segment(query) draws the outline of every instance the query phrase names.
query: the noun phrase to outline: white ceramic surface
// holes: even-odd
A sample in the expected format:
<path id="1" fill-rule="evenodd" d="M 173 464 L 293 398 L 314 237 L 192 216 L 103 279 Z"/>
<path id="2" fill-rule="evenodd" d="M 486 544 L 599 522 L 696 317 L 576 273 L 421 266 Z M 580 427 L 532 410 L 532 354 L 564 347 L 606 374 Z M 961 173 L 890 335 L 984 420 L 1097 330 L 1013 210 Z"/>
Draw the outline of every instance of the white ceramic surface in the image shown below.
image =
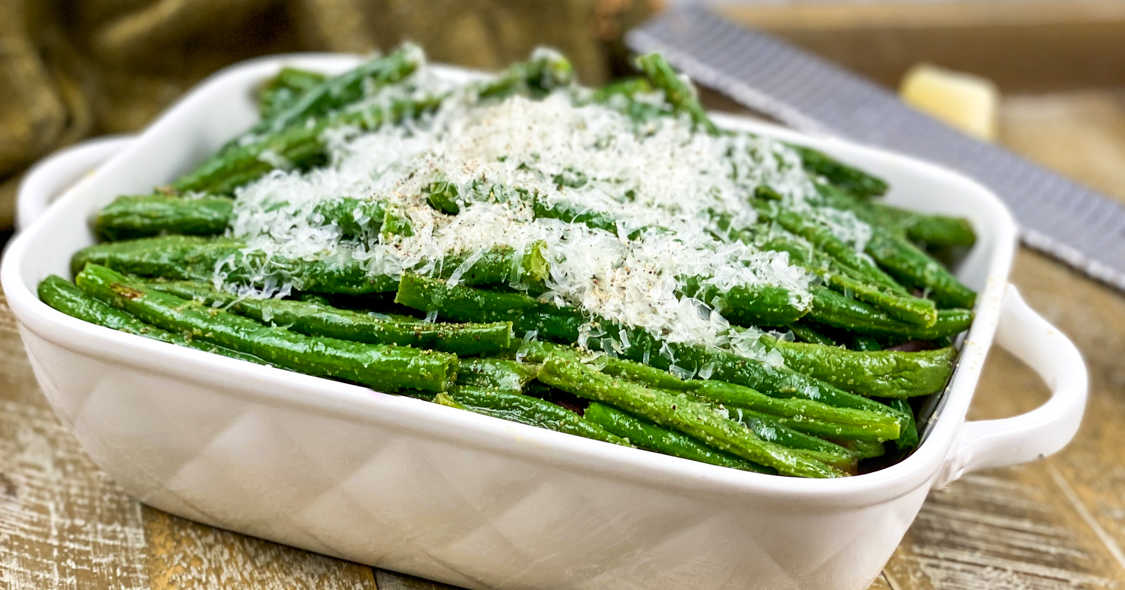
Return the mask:
<path id="1" fill-rule="evenodd" d="M 357 561 L 470 587 L 539 588 L 865 588 L 888 559 L 931 489 L 974 469 L 1019 463 L 1054 453 L 1074 437 L 1085 405 L 1086 369 L 1071 342 L 1025 305 L 1007 279 L 1017 235 L 1011 216 L 987 189 L 957 174 L 916 160 L 828 138 L 813 138 L 736 117 L 716 115 L 717 122 L 811 145 L 880 175 L 892 184 L 887 201 L 918 209 L 968 216 L 981 239 L 956 270 L 962 280 L 980 291 L 976 321 L 965 339 L 955 374 L 921 447 L 904 461 L 877 472 L 836 480 L 803 480 L 736 471 L 583 439 L 131 336 L 70 318 L 37 301 L 34 287 L 49 273 L 67 274 L 70 255 L 93 240 L 87 218 L 117 194 L 143 192 L 178 175 L 256 118 L 251 88 L 286 63 L 335 73 L 355 64 L 353 56 L 301 55 L 261 59 L 230 67 L 204 82 L 140 136 L 62 154 L 41 164 L 20 191 L 21 232 L 12 240 L 0 266 L 0 279 L 37 377 L 58 416 L 71 427 L 90 456 L 130 493 L 146 503 L 187 518 Z M 1054 393 L 1045 406 L 1015 418 L 965 423 L 965 415 L 993 337 L 1040 373 Z M 102 157 L 110 158 L 46 207 L 55 193 Z M 472 73 L 442 67 L 446 76 L 467 77 Z"/>

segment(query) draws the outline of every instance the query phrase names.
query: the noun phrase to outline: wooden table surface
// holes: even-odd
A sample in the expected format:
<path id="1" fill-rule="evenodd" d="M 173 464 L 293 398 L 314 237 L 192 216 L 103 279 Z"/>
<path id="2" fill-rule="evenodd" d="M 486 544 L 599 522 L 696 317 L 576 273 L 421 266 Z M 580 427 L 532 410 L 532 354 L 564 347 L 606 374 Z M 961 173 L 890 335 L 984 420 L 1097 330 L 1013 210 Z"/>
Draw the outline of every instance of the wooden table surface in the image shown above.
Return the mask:
<path id="1" fill-rule="evenodd" d="M 1077 342 L 1092 372 L 1087 418 L 1075 441 L 1060 454 L 1035 464 L 976 473 L 932 494 L 873 589 L 1123 587 L 1125 573 L 1125 375 L 1125 298 L 1033 252 L 1020 250 L 1012 278 L 1032 305 Z M 445 588 L 437 584 L 299 550 L 194 523 L 145 506 L 130 498 L 87 458 L 69 432 L 58 423 L 36 386 L 9 310 L 0 294 L 0 588 L 96 588 L 151 589 L 224 587 L 362 589 Z M 1073 92 L 1042 97 L 1010 97 L 1002 103 L 1002 141 L 1016 150 L 1125 200 L 1125 92 Z M 1046 390 L 1032 373 L 1004 351 L 993 350 L 970 413 L 971 418 L 1005 417 L 1030 409 L 1045 400 Z"/>

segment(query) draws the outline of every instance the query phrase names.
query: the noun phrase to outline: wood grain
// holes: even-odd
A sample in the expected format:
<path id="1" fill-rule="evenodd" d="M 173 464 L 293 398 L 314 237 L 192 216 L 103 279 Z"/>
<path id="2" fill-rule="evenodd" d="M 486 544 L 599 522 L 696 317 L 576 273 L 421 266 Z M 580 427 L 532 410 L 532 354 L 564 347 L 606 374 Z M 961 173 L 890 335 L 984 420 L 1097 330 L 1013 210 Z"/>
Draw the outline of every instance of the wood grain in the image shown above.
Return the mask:
<path id="1" fill-rule="evenodd" d="M 0 469 L 0 588 L 21 588 L 98 589 L 102 588 L 143 589 L 150 587 L 145 569 L 145 541 L 139 504 L 130 498 L 88 459 L 75 440 L 48 409 L 35 384 L 5 299 L 0 293 Z"/>
<path id="2" fill-rule="evenodd" d="M 368 567 L 344 561 L 197 523 L 148 507 L 143 508 L 144 530 L 149 550 L 147 568 L 153 590 L 169 590 L 181 588 L 302 588 L 332 590 L 374 590 L 376 586 L 372 570 Z"/>

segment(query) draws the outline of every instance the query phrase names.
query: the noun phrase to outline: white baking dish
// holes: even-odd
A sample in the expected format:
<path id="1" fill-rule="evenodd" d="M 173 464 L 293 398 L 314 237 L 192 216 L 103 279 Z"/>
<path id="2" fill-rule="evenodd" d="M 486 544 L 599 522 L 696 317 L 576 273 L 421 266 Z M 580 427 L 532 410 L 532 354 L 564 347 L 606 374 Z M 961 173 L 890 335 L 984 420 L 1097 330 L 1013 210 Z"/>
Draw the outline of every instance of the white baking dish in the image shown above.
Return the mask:
<path id="1" fill-rule="evenodd" d="M 1068 339 L 1026 306 L 1006 280 L 1017 240 L 1012 217 L 988 190 L 962 176 L 926 163 L 829 138 L 813 138 L 736 117 L 715 115 L 719 122 L 814 146 L 885 177 L 891 184 L 890 203 L 970 217 L 981 238 L 957 269 L 960 278 L 981 292 L 972 329 L 964 341 L 957 369 L 920 448 L 904 461 L 880 471 L 840 480 L 801 480 L 725 469 L 537 429 L 354 386 L 242 362 L 116 332 L 65 316 L 37 301 L 36 284 L 49 273 L 67 274 L 70 254 L 94 241 L 86 221 L 93 212 L 120 193 L 143 192 L 180 174 L 256 117 L 250 89 L 285 63 L 332 72 L 352 66 L 357 58 L 332 54 L 264 58 L 229 68 L 207 80 L 137 138 L 104 141 L 52 157 L 30 174 L 19 197 L 22 227 L 4 255 L 0 278 L 39 382 L 59 417 L 71 427 L 90 456 L 132 495 L 153 506 L 188 518 L 324 553 L 465 586 L 519 588 L 863 588 L 877 575 L 917 513 L 928 491 L 970 470 L 1019 463 L 1054 453 L 1072 439 L 1082 417 L 1088 380 L 1080 355 Z M 1041 374 L 1054 393 L 1046 405 L 1016 418 L 965 423 L 965 416 L 993 336 Z M 104 157 L 105 162 L 46 208 L 47 200 Z M 450 77 L 472 76 L 461 70 L 442 68 Z"/>

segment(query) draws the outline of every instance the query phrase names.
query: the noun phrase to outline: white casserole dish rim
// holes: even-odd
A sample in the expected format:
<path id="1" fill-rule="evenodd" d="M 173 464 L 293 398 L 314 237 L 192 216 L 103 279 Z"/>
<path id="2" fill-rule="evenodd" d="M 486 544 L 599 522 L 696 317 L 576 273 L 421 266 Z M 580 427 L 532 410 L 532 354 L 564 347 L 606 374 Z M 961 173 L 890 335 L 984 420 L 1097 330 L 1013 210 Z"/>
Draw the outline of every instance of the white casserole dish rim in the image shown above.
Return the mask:
<path id="1" fill-rule="evenodd" d="M 512 454 L 585 471 L 599 472 L 667 489 L 681 489 L 707 493 L 748 495 L 758 500 L 809 500 L 812 507 L 866 506 L 891 500 L 938 479 L 939 483 L 957 478 L 971 461 L 961 443 L 968 407 L 999 320 L 1016 240 L 1015 222 L 1002 204 L 981 185 L 938 166 L 832 138 L 815 138 L 736 116 L 715 114 L 718 123 L 753 130 L 834 153 L 850 151 L 908 164 L 923 173 L 951 176 L 989 197 L 978 203 L 1000 222 L 997 227 L 977 228 L 992 233 L 995 243 L 988 262 L 988 278 L 980 293 L 975 310 L 977 317 L 962 346 L 956 370 L 924 441 L 914 453 L 894 465 L 863 475 L 831 480 L 798 479 L 744 472 L 646 452 L 490 418 L 408 398 L 378 393 L 366 388 L 244 362 L 110 330 L 64 315 L 37 300 L 34 282 L 23 276 L 23 263 L 36 236 L 44 232 L 71 207 L 83 207 L 82 187 L 103 176 L 121 173 L 146 143 L 160 140 L 168 122 L 216 87 L 246 76 L 263 77 L 285 63 L 339 70 L 359 58 L 332 54 L 303 54 L 261 58 L 229 67 L 211 76 L 165 113 L 135 141 L 70 190 L 9 244 L 0 273 L 9 304 L 23 325 L 44 338 L 76 352 L 220 388 L 231 388 L 230 381 L 237 380 L 238 395 L 311 411 L 376 421 L 391 429 L 412 429 L 423 435 L 472 445 L 497 453 Z M 440 67 L 453 75 L 473 75 L 464 70 Z M 1084 406 L 1085 374 L 1082 368 L 1082 393 Z M 1057 448 L 1038 451 L 1047 455 Z"/>

